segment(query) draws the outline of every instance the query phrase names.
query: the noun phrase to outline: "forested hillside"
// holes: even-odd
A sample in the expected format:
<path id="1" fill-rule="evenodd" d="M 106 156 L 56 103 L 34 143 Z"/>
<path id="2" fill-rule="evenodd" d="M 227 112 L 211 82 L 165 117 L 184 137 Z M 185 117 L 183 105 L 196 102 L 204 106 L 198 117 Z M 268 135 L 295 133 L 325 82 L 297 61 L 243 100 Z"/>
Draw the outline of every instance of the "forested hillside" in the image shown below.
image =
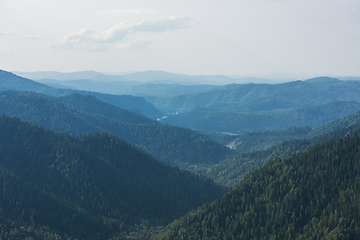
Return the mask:
<path id="1" fill-rule="evenodd" d="M 77 93 L 69 95 L 55 98 L 56 101 L 64 104 L 75 109 L 91 114 L 103 115 L 110 119 L 124 123 L 140 124 L 159 123 L 156 121 L 148 118 L 128 111 L 124 109 L 115 106 L 101 101 L 93 96 L 87 95 L 83 95 Z"/>
<path id="2" fill-rule="evenodd" d="M 285 141 L 269 149 L 265 150 L 238 154 L 231 157 L 212 167 L 204 174 L 218 182 L 227 186 L 228 187 L 232 187 L 239 183 L 247 174 L 265 165 L 270 161 L 279 158 L 288 157 L 306 150 L 309 147 L 320 143 L 324 143 L 331 140 L 335 140 L 356 133 L 360 134 L 360 120 L 358 122 L 337 130 L 331 131 L 315 137 L 307 139 L 298 139 Z M 343 118 L 335 122 L 347 122 Z M 353 115 L 347 119 L 353 119 Z M 330 124 L 335 127 L 335 123 Z"/>
<path id="3" fill-rule="evenodd" d="M 300 81 L 296 81 L 279 84 L 233 84 L 227 85 L 202 93 L 181 95 L 170 98 L 148 98 L 156 107 L 164 111 L 172 112 L 182 110 L 191 110 L 200 107 L 208 108 L 213 111 L 227 111 L 244 112 L 267 111 L 275 109 L 287 109 L 296 108 L 307 105 L 320 105 L 336 101 L 360 101 L 360 95 L 359 91 L 360 87 L 360 82 L 356 81 L 342 81 L 332 78 L 323 77 Z"/>
<path id="4" fill-rule="evenodd" d="M 337 141 L 331 141 L 311 148 L 290 158 L 285 158 L 272 161 L 266 166 L 259 169 L 250 174 L 240 183 L 229 192 L 212 203 L 204 205 L 198 210 L 194 211 L 175 221 L 153 239 L 298 239 L 357 239 L 360 235 L 360 139 L 356 133 L 355 136 L 342 138 Z"/>
<path id="5" fill-rule="evenodd" d="M 224 189 L 201 177 L 166 165 L 116 136 L 102 133 L 78 136 L 58 133 L 24 122 L 16 118 L 3 116 L 0 119 L 0 185 L 2 189 L 0 193 L 0 239 L 122 239 L 125 235 L 145 239 L 150 230 L 156 227 L 164 225 L 206 202 L 210 202 L 224 192 Z M 138 227 L 145 227 L 143 231 Z"/>
<path id="6" fill-rule="evenodd" d="M 284 130 L 273 131 L 255 132 L 246 132 L 245 134 L 232 136 L 228 141 L 233 141 L 232 149 L 236 150 L 239 153 L 250 152 L 268 149 L 284 141 L 295 139 L 302 139 L 307 138 L 308 135 L 313 129 L 309 127 L 291 127 Z M 227 137 L 223 137 L 224 141 Z M 231 136 L 227 136 L 228 139 Z"/>
<path id="7" fill-rule="evenodd" d="M 146 96 L 147 102 L 144 98 L 125 95 L 116 95 L 76 90 L 57 89 L 20 77 L 8 72 L 0 71 L 0 90 L 32 91 L 53 96 L 65 96 L 76 92 L 82 95 L 91 95 L 102 101 L 121 108 L 156 119 L 165 115 L 154 106 L 170 114 L 161 120 L 163 123 L 205 131 L 230 132 L 240 134 L 253 131 L 266 131 L 283 130 L 290 127 L 298 127 L 307 126 L 313 128 L 356 112 L 360 109 L 360 83 L 356 81 L 343 81 L 336 79 L 323 77 L 302 81 L 297 81 L 279 84 L 232 84 L 223 86 L 201 85 L 186 86 L 182 85 L 161 84 L 133 85 L 126 90 L 130 93 Z M 118 82 L 119 86 L 126 83 Z M 188 94 L 181 95 L 183 91 Z"/>
<path id="8" fill-rule="evenodd" d="M 307 126 L 312 128 L 317 127 L 340 118 L 354 113 L 360 110 L 360 103 L 351 101 L 338 101 L 322 105 L 310 106 L 305 106 L 293 109 L 284 109 L 267 111 L 249 112 L 241 112 L 222 110 L 224 111 L 213 111 L 207 108 L 198 108 L 186 113 L 172 115 L 165 119 L 161 120 L 162 123 L 174 125 L 182 127 L 188 127 L 205 131 L 231 132 L 232 133 L 242 134 L 246 132 L 257 131 L 265 131 L 282 130 L 291 127 L 298 127 Z"/>
<path id="9" fill-rule="evenodd" d="M 140 95 L 155 94 L 145 98 L 161 109 L 170 113 L 159 122 L 154 119 L 165 115 L 143 98 L 64 89 L 55 89 L 0 70 L 0 115 L 0 121 L 0 239 L 148 239 L 170 222 L 174 221 L 153 239 L 351 239 L 360 235 L 360 211 L 358 207 L 360 194 L 360 138 L 355 134 L 360 133 L 360 82 L 321 78 L 278 84 L 234 84 L 223 86 L 201 85 L 188 86 L 161 84 L 132 85 L 129 89 Z M 191 129 L 162 124 L 164 123 L 193 128 L 214 136 L 229 132 L 243 135 L 224 136 L 221 141 L 232 148 L 227 147 Z M 203 174 L 210 179 L 190 173 L 180 168 Z M 219 198 L 226 190 L 218 184 L 231 188 L 230 192 Z"/>
<path id="10" fill-rule="evenodd" d="M 212 137 L 223 144 L 227 144 L 231 143 L 231 147 L 239 153 L 256 151 L 261 150 L 265 150 L 270 148 L 282 142 L 287 140 L 298 139 L 309 139 L 323 135 L 328 133 L 332 131 L 339 130 L 360 122 L 360 111 L 350 115 L 320 126 L 315 128 L 305 127 L 291 127 L 287 129 L 283 130 L 274 131 L 256 132 L 247 132 L 241 135 L 220 135 Z"/>
<path id="11" fill-rule="evenodd" d="M 145 98 L 163 111 L 178 114 L 169 114 L 170 117 L 160 120 L 164 123 L 184 127 L 188 127 L 203 131 L 229 132 L 237 134 L 254 131 L 267 131 L 282 130 L 295 126 L 300 127 L 307 126 L 313 128 L 353 113 L 359 110 L 360 94 L 360 81 L 341 81 L 337 79 L 323 77 L 301 81 L 297 81 L 278 84 L 236 84 L 228 85 L 202 93 L 181 95 L 173 97 L 161 97 L 149 96 Z"/>
<path id="12" fill-rule="evenodd" d="M 64 94 L 64 95 L 72 93 L 74 91 L 68 90 L 61 90 L 53 88 L 50 87 L 43 84 L 32 81 L 32 80 L 21 77 L 18 76 L 10 72 L 0 70 L 0 91 L 14 90 L 15 91 L 22 91 L 37 92 L 46 94 L 51 95 L 59 95 Z"/>
<path id="13" fill-rule="evenodd" d="M 102 103 L 90 96 L 72 95 L 59 98 L 51 98 L 43 95 L 37 94 L 13 92 L 2 92 L 0 95 L 0 113 L 10 116 L 15 116 L 27 121 L 55 131 L 79 134 L 86 134 L 92 132 L 108 132 L 116 135 L 136 145 L 157 158 L 170 164 L 194 170 L 200 169 L 204 169 L 223 160 L 232 153 L 228 148 L 205 136 L 189 129 L 180 128 L 167 125 L 163 125 L 156 122 L 114 107 L 108 104 Z M 129 122 L 137 122 L 140 124 L 130 124 Z"/>

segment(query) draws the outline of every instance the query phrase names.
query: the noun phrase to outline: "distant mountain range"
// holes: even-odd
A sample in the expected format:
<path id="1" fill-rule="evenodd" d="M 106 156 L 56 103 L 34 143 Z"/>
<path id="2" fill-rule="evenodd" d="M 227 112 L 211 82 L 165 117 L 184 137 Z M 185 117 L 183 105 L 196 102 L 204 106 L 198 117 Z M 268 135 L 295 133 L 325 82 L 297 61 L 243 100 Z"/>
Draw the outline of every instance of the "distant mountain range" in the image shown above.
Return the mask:
<path id="1" fill-rule="evenodd" d="M 83 79 L 102 81 L 102 82 L 111 81 L 122 81 L 126 80 L 122 77 L 117 75 L 109 75 L 93 71 L 84 71 L 68 73 L 64 73 L 52 71 L 29 72 L 18 72 L 16 71 L 12 73 L 14 73 L 17 75 L 33 80 L 49 79 L 65 81 L 66 80 L 85 80 Z"/>
<path id="2" fill-rule="evenodd" d="M 168 80 L 168 84 L 136 82 L 134 80 L 174 79 L 186 78 L 186 75 L 179 75 L 158 71 L 148 71 L 146 72 L 129 74 L 121 77 L 130 76 L 126 81 L 101 82 L 93 80 L 68 80 L 64 81 L 47 79 L 40 80 L 43 84 L 59 88 L 70 88 L 80 92 L 84 90 L 102 92 L 96 96 L 104 101 L 129 110 L 154 118 L 162 119 L 162 123 L 191 128 L 202 131 L 232 132 L 241 134 L 247 131 L 261 131 L 285 129 L 292 126 L 306 126 L 315 127 L 357 111 L 356 103 L 349 103 L 352 101 L 359 102 L 359 81 L 341 81 L 337 79 L 324 77 L 301 81 L 297 81 L 278 84 L 233 84 L 220 86 L 210 85 L 184 85 Z M 107 96 L 105 93 L 118 94 L 129 94 L 142 97 L 166 114 L 157 111 L 150 107 L 145 107 L 145 103 L 139 103 L 135 106 L 131 104 L 134 100 L 124 102 L 111 100 L 115 97 Z M 338 100 L 339 115 L 334 114 L 330 116 L 323 112 L 329 110 L 330 105 L 325 105 Z M 84 77 L 95 79 L 104 75 L 93 72 L 84 72 Z M 69 74 L 63 76 L 75 78 L 83 76 L 77 73 L 73 76 Z M 314 118 L 313 111 L 321 113 L 311 121 L 305 119 Z M 340 100 L 344 106 L 340 107 Z M 144 105 L 140 110 L 140 105 Z"/>
<path id="3" fill-rule="evenodd" d="M 203 84 L 221 85 L 235 83 L 247 83 L 251 82 L 258 83 L 270 83 L 285 82 L 284 78 L 279 79 L 275 78 L 270 79 L 253 77 L 232 77 L 221 75 L 214 76 L 200 75 L 193 75 L 179 74 L 162 71 L 156 71 L 151 70 L 125 74 L 106 74 L 93 71 L 85 71 L 69 73 L 53 72 L 55 71 L 25 72 L 15 71 L 14 73 L 20 76 L 34 80 L 50 79 L 55 80 L 89 80 L 102 82 L 119 81 L 129 81 L 141 83 L 148 82 L 154 83 L 171 84 L 176 83 L 184 85 Z M 291 78 L 286 80 L 291 80 Z"/>
<path id="4" fill-rule="evenodd" d="M 278 84 L 234 84 L 218 86 L 212 85 L 202 85 L 156 84 L 152 83 L 140 84 L 136 80 L 148 81 L 166 79 L 184 79 L 190 76 L 157 71 L 147 71 L 123 75 L 124 80 L 128 76 L 127 82 L 122 81 L 100 82 L 92 80 L 73 80 L 69 81 L 49 80 L 42 80 L 54 84 L 62 83 L 70 88 L 91 90 L 96 89 L 104 92 L 111 91 L 115 92 L 122 91 L 136 95 L 141 95 L 145 98 L 121 95 L 114 95 L 81 90 L 59 89 L 53 88 L 28 80 L 26 84 L 22 83 L 15 87 L 6 88 L 6 84 L 1 88 L 6 89 L 23 90 L 27 89 L 55 96 L 70 94 L 75 92 L 93 95 L 100 100 L 125 109 L 154 118 L 158 118 L 162 123 L 191 128 L 201 131 L 229 132 L 239 134 L 250 132 L 276 130 L 282 130 L 293 126 L 300 127 L 307 126 L 313 128 L 356 112 L 360 109 L 360 81 L 343 81 L 333 78 L 323 77 L 315 78 L 304 81 L 296 81 Z M 61 79 L 80 78 L 85 77 L 93 79 L 105 79 L 108 75 L 89 71 L 72 73 L 40 72 L 35 74 Z M 13 77 L 18 79 L 27 80 L 13 75 Z M 159 109 L 168 114 L 164 114 L 155 108 Z M 156 108 L 151 106 L 150 101 Z"/>
<path id="5" fill-rule="evenodd" d="M 22 91 L 35 92 L 44 94 L 52 96 L 62 96 L 69 95 L 74 93 L 78 93 L 84 95 L 92 95 L 100 100 L 118 107 L 132 111 L 136 113 L 144 115 L 151 118 L 158 118 L 163 116 L 162 112 L 154 107 L 153 105 L 145 100 L 141 97 L 130 96 L 128 95 L 124 95 L 102 94 L 97 92 L 89 91 L 84 91 L 68 89 L 61 89 L 50 87 L 46 85 L 18 76 L 12 73 L 0 70 L 0 91 L 12 90 L 17 91 Z"/>
<path id="6" fill-rule="evenodd" d="M 225 85 L 215 89 L 200 93 L 182 95 L 171 97 L 147 97 L 146 99 L 154 104 L 158 108 L 164 111 L 189 111 L 198 107 L 205 107 L 213 110 L 245 112 L 267 111 L 275 109 L 285 109 L 294 108 L 306 105 L 315 105 L 328 103 L 334 101 L 359 101 L 359 94 L 360 82 L 356 81 L 342 81 L 332 78 L 316 78 L 311 80 L 290 82 L 279 84 L 237 84 Z"/>
<path id="7" fill-rule="evenodd" d="M 213 131 L 239 133 L 243 133 L 253 131 L 261 131 L 285 129 L 292 126 L 305 126 L 316 127 L 344 116 L 354 113 L 360 109 L 358 104 L 360 101 L 360 82 L 356 81 L 342 81 L 332 78 L 316 78 L 305 81 L 298 81 L 272 85 L 268 84 L 258 84 L 226 85 L 221 88 L 202 93 L 184 95 L 172 97 L 146 97 L 146 99 L 165 112 L 178 112 L 178 114 L 171 114 L 166 118 L 160 121 L 163 123 L 192 128 L 207 131 Z"/>
<path id="8" fill-rule="evenodd" d="M 180 74 L 157 70 L 150 70 L 146 71 L 137 71 L 125 73 L 102 73 L 94 71 L 63 72 L 49 71 L 26 72 L 16 71 L 12 71 L 17 75 L 34 80 L 49 79 L 65 81 L 63 80 L 84 80 L 84 79 L 103 82 L 114 81 L 129 81 L 142 82 L 169 83 L 167 84 L 178 83 L 183 85 L 194 84 L 208 84 L 221 85 L 235 83 L 239 84 L 244 83 L 280 83 L 297 80 L 304 80 L 325 75 L 319 74 L 305 74 L 283 73 L 258 74 L 248 75 L 231 75 L 227 76 L 223 75 L 196 75 Z M 360 76 L 330 76 L 343 80 L 360 80 Z"/>
<path id="9" fill-rule="evenodd" d="M 153 82 L 149 83 L 143 83 L 127 81 L 121 81 L 103 82 L 91 80 L 68 80 L 64 81 L 48 79 L 37 80 L 38 82 L 54 88 L 67 89 L 81 90 L 88 91 L 95 91 L 100 93 L 115 94 L 122 94 L 138 96 L 147 96 L 151 95 L 156 96 L 165 96 L 169 97 L 174 96 L 191 93 L 196 93 L 203 92 L 214 89 L 218 89 L 218 86 L 210 85 L 181 85 L 178 83 L 157 83 Z"/>

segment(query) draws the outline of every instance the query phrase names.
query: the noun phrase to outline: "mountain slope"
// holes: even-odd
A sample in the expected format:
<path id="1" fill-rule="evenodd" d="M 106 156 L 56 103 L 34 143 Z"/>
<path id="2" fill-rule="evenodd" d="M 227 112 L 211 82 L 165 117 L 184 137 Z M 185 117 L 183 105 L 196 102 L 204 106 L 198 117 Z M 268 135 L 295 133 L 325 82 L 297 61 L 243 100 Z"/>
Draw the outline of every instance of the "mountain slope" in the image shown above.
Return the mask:
<path id="1" fill-rule="evenodd" d="M 359 112 L 351 116 L 338 120 L 328 125 L 335 126 L 341 126 L 335 123 L 340 123 L 349 122 L 350 119 L 355 120 L 357 116 L 358 121 L 342 128 L 335 128 L 336 130 L 320 133 L 322 131 L 318 131 L 319 135 L 306 139 L 295 139 L 282 142 L 266 150 L 238 154 L 233 156 L 210 168 L 205 174 L 216 181 L 228 187 L 232 187 L 238 183 L 249 173 L 265 165 L 270 161 L 278 158 L 289 157 L 295 154 L 299 153 L 316 144 L 324 143 L 331 140 L 335 140 L 356 133 L 360 134 L 360 125 Z M 325 126 L 324 129 L 329 128 Z"/>
<path id="2" fill-rule="evenodd" d="M 315 128 L 305 127 L 291 127 L 287 129 L 283 130 L 274 131 L 256 132 L 247 132 L 241 135 L 218 135 L 212 136 L 214 139 L 226 145 L 231 143 L 231 148 L 235 150 L 239 153 L 249 152 L 269 149 L 270 148 L 282 142 L 287 140 L 298 139 L 309 139 L 323 135 L 333 131 L 342 129 L 354 124 L 360 122 L 360 111 L 355 113 L 328 123 Z"/>
<path id="3" fill-rule="evenodd" d="M 0 71 L 0 91 L 14 90 L 15 91 L 22 91 L 37 92 L 46 94 L 51 95 L 60 95 L 64 94 L 64 95 L 72 93 L 74 91 L 68 90 L 60 90 L 32 81 L 32 80 L 20 77 L 12 73 L 1 70 Z"/>
<path id="4" fill-rule="evenodd" d="M 158 123 L 156 121 L 128 111 L 110 104 L 103 102 L 96 98 L 92 96 L 88 95 L 81 95 L 75 92 L 75 94 L 59 97 L 58 96 L 55 100 L 64 104 L 71 107 L 90 114 L 96 114 L 105 116 L 109 118 L 123 123 L 139 124 Z"/>
<path id="5" fill-rule="evenodd" d="M 0 207 L 2 211 L 0 219 L 1 237 L 6 238 L 16 233 L 24 239 L 31 236 L 37 239 L 48 239 L 46 235 L 58 236 L 64 239 L 108 239 L 114 237 L 120 237 L 135 229 L 135 225 L 145 221 L 151 226 L 160 226 L 211 200 L 223 193 L 223 189 L 212 182 L 190 173 L 166 165 L 121 139 L 112 135 L 96 133 L 77 137 L 69 134 L 59 134 L 19 120 L 19 119 L 2 116 L 0 120 L 0 183 L 2 187 L 0 194 Z M 46 232 L 43 236 L 38 235 L 41 231 Z"/>
<path id="6" fill-rule="evenodd" d="M 181 95 L 169 98 L 156 97 L 148 98 L 156 107 L 164 111 L 171 112 L 182 110 L 191 110 L 198 107 L 205 107 L 214 111 L 229 110 L 240 112 L 267 111 L 275 109 L 284 109 L 295 108 L 307 105 L 313 105 L 326 104 L 335 101 L 360 101 L 360 96 L 359 92 L 360 88 L 360 82 L 356 81 L 342 81 L 332 78 L 323 77 L 301 81 L 296 81 L 279 84 L 234 84 L 222 86 L 216 89 L 202 93 Z"/>
<path id="7" fill-rule="evenodd" d="M 327 123 L 354 113 L 360 110 L 360 102 L 339 101 L 322 105 L 312 106 L 305 106 L 294 109 L 287 109 L 267 111 L 251 112 L 212 111 L 206 108 L 198 108 L 186 113 L 176 115 L 172 115 L 165 119 L 161 120 L 161 122 L 182 127 L 189 127 L 195 129 L 206 131 L 210 131 L 229 132 L 241 134 L 253 131 L 267 131 L 284 129 L 295 126 L 297 127 L 306 126 L 314 128 Z"/>
<path id="8" fill-rule="evenodd" d="M 356 239 L 360 234 L 360 166 L 359 162 L 360 156 L 360 137 L 356 136 L 343 138 L 336 142 L 332 141 L 312 148 L 305 152 L 292 157 L 271 162 L 266 166 L 252 173 L 228 193 L 210 204 L 205 205 L 198 210 L 194 211 L 175 221 L 154 239 L 291 239 Z"/>
<path id="9" fill-rule="evenodd" d="M 58 89 L 47 86 L 43 84 L 38 83 L 28 79 L 20 77 L 12 73 L 0 70 L 0 91 L 5 91 L 9 90 L 35 92 L 44 94 L 52 96 L 64 96 L 69 95 L 74 93 L 78 93 L 82 95 L 90 95 L 94 96 L 100 100 L 118 107 L 135 112 L 136 113 L 143 114 L 151 118 L 155 118 L 162 117 L 162 112 L 157 109 L 151 104 L 141 97 L 137 97 L 124 95 L 119 95 L 103 94 L 95 92 L 90 92 L 77 90 L 65 89 Z"/>
<path id="10" fill-rule="evenodd" d="M 145 98 L 128 95 L 117 95 L 105 94 L 94 92 L 89 92 L 79 91 L 77 92 L 83 95 L 90 95 L 94 96 L 100 100 L 107 103 L 111 104 L 117 107 L 125 109 L 141 115 L 145 115 L 147 117 L 155 119 L 163 116 L 163 113 L 152 105 L 152 104 L 148 102 L 144 99 Z"/>
<path id="11" fill-rule="evenodd" d="M 92 132 L 108 132 L 116 135 L 136 145 L 157 158 L 171 164 L 176 164 L 183 168 L 195 168 L 199 165 L 205 164 L 205 169 L 210 165 L 215 164 L 224 159 L 232 153 L 228 148 L 192 130 L 164 125 L 154 122 L 139 124 L 129 124 L 128 121 L 132 121 L 142 123 L 144 119 L 140 116 L 136 117 L 130 114 L 130 119 L 126 115 L 122 115 L 123 111 L 107 105 L 96 100 L 92 97 L 77 95 L 72 95 L 58 98 L 70 107 L 51 98 L 42 95 L 36 94 L 9 92 L 2 92 L 0 95 L 0 114 L 3 113 L 9 116 L 15 116 L 27 121 L 55 131 L 79 134 L 86 134 Z M 79 110 L 71 107 L 79 107 Z"/>
<path id="12" fill-rule="evenodd" d="M 302 81 L 297 81 L 279 84 L 235 84 L 224 86 L 214 90 L 201 93 L 183 95 L 172 97 L 145 97 L 148 101 L 152 102 L 155 106 L 164 111 L 177 114 L 170 114 L 168 118 L 160 120 L 164 123 L 184 127 L 188 127 L 204 131 L 213 131 L 239 133 L 241 134 L 250 131 L 265 131 L 285 129 L 292 126 L 306 126 L 315 127 L 325 123 L 327 121 L 314 122 L 310 120 L 317 119 L 322 116 L 309 117 L 305 114 L 313 114 L 323 110 L 317 108 L 339 102 L 360 102 L 360 82 L 356 81 L 341 81 L 337 79 L 323 77 Z M 328 119 L 334 120 L 344 115 L 333 113 Z M 286 122 L 287 118 L 290 122 Z"/>

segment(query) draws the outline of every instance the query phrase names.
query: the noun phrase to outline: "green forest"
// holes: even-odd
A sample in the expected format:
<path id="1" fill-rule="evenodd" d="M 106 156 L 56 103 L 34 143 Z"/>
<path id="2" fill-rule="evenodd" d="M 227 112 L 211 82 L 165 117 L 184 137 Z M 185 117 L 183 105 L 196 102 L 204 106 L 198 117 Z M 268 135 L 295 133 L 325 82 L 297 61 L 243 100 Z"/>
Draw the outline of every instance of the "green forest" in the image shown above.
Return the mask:
<path id="1" fill-rule="evenodd" d="M 19 239 L 22 234 L 37 239 L 54 239 L 50 236 L 56 236 L 62 239 L 108 239 L 128 234 L 141 224 L 152 227 L 162 226 L 207 202 L 210 202 L 225 192 L 224 188 L 201 176 L 193 174 L 165 164 L 155 159 L 129 143 L 113 135 L 100 133 L 79 136 L 57 133 L 22 121 L 17 118 L 2 116 L 0 120 L 0 185 L 3 189 L 0 191 L 1 239 Z"/>
<path id="2" fill-rule="evenodd" d="M 150 154 L 161 160 L 173 165 L 177 165 L 183 168 L 196 169 L 202 169 L 217 163 L 234 153 L 229 149 L 221 144 L 195 131 L 185 128 L 181 128 L 173 126 L 160 124 L 155 121 L 102 102 L 91 96 L 83 96 L 78 94 L 65 96 L 58 98 L 54 98 L 40 94 L 8 91 L 6 92 L 0 92 L 0 108 L 5 115 L 18 117 L 23 120 L 37 124 L 45 128 L 51 129 L 55 131 L 79 134 L 83 134 L 99 132 L 106 132 L 114 134 L 136 145 Z"/>
<path id="3" fill-rule="evenodd" d="M 101 82 L 101 76 L 87 88 L 81 85 L 93 81 L 89 79 L 61 82 L 48 78 L 40 82 L 53 84 L 47 85 L 0 70 L 0 239 L 53 240 L 104 240 L 241 239 L 360 239 L 360 83 L 325 77 L 275 84 L 183 85 L 175 83 Z M 116 86 L 124 86 L 119 92 L 138 95 L 120 95 L 86 91 L 97 87 L 110 90 Z M 66 89 L 66 84 L 76 85 L 78 89 Z"/>
<path id="4" fill-rule="evenodd" d="M 318 136 L 307 139 L 298 139 L 285 141 L 269 149 L 238 154 L 228 158 L 220 163 L 210 168 L 205 174 L 207 176 L 228 187 L 232 187 L 238 183 L 249 173 L 256 169 L 265 165 L 270 161 L 279 158 L 289 157 L 293 155 L 301 152 L 312 146 L 332 140 L 336 140 L 342 137 L 356 133 L 360 134 L 360 123 L 356 124 L 351 124 L 350 126 L 322 134 Z M 334 123 L 330 124 L 334 126 Z"/>
<path id="5" fill-rule="evenodd" d="M 153 239 L 359 239 L 360 233 L 360 137 L 355 133 L 352 137 L 348 136 L 337 141 L 330 141 L 325 144 L 321 144 L 288 158 L 279 159 L 269 162 L 266 166 L 254 171 L 245 178 L 229 192 L 212 203 L 204 205 L 198 210 L 194 211 L 175 221 Z"/>

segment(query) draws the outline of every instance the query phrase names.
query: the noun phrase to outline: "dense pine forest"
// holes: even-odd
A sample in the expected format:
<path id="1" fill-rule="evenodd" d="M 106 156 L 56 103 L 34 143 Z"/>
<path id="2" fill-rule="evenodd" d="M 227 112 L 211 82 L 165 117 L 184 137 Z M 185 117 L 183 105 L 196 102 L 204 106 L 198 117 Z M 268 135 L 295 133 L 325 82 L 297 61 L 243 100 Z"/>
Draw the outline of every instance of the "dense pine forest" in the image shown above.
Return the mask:
<path id="1" fill-rule="evenodd" d="M 155 157 L 173 165 L 177 165 L 183 168 L 196 169 L 200 170 L 209 166 L 218 163 L 234 153 L 231 150 L 219 143 L 203 135 L 191 130 L 172 126 L 159 124 L 158 122 L 150 119 L 130 112 L 100 101 L 94 97 L 77 94 L 56 98 L 51 97 L 40 94 L 8 91 L 4 92 L 0 92 L 0 108 L 3 113 L 9 116 L 15 116 L 27 121 L 55 131 L 79 134 L 84 134 L 98 132 L 108 132 L 116 135 L 138 146 Z"/>
<path id="2" fill-rule="evenodd" d="M 322 134 L 318 136 L 307 139 L 298 139 L 285 141 L 269 149 L 265 150 L 243 153 L 235 155 L 210 168 L 205 174 L 216 181 L 229 187 L 233 187 L 238 183 L 249 173 L 256 169 L 265 165 L 270 161 L 279 158 L 288 157 L 306 150 L 309 147 L 320 143 L 324 143 L 331 140 L 336 140 L 342 137 L 356 133 L 360 134 L 360 123 L 351 124 L 353 121 L 348 122 L 346 119 L 352 119 L 355 117 L 359 118 L 359 112 L 346 118 L 330 123 L 329 125 L 334 127 L 341 123 L 349 123 L 349 126 Z M 322 132 L 330 126 L 323 126 L 321 132 L 318 128 L 314 130 L 319 134 Z M 276 139 L 276 134 L 274 134 Z"/>
<path id="3" fill-rule="evenodd" d="M 360 170 L 359 165 L 360 135 L 360 85 L 358 81 L 345 81 L 325 77 L 275 84 L 183 85 L 176 83 L 94 82 L 90 79 L 63 82 L 50 79 L 40 80 L 47 85 L 0 70 L 0 239 L 29 239 L 37 240 L 60 239 L 131 239 L 135 240 L 182 239 L 360 239 Z M 112 94 L 111 89 L 120 86 L 119 92 L 137 96 Z M 87 74 L 101 81 L 107 75 L 90 73 Z M 81 84 L 93 84 L 86 88 Z M 75 85 L 77 89 L 66 89 Z"/>
<path id="4" fill-rule="evenodd" d="M 335 130 L 340 130 L 357 123 L 360 122 L 360 110 L 358 112 L 325 124 L 315 128 L 311 128 L 307 126 L 301 127 L 291 127 L 287 129 L 275 131 L 255 132 L 247 132 L 241 135 L 233 135 L 211 134 L 204 132 L 214 139 L 225 144 L 232 142 L 231 148 L 235 150 L 239 153 L 250 152 L 268 149 L 281 143 L 284 141 L 296 139 L 309 139 L 321 136 Z"/>
<path id="5" fill-rule="evenodd" d="M 164 225 L 191 210 L 213 200 L 225 192 L 223 188 L 200 176 L 168 166 L 121 139 L 112 135 L 99 133 L 79 136 L 56 133 L 22 121 L 16 118 L 3 116 L 0 119 L 0 185 L 1 232 L 1 239 L 17 239 L 30 236 L 36 239 L 106 239 L 124 236 L 135 230 L 135 226 L 143 224 L 154 227 Z"/>
<path id="6" fill-rule="evenodd" d="M 360 137 L 356 134 L 338 140 L 315 146 L 304 152 L 297 154 L 290 158 L 279 159 L 271 162 L 266 166 L 259 169 L 250 174 L 240 183 L 229 192 L 212 203 L 204 205 L 199 210 L 194 211 L 175 221 L 153 239 L 359 239 L 360 232 Z"/>

